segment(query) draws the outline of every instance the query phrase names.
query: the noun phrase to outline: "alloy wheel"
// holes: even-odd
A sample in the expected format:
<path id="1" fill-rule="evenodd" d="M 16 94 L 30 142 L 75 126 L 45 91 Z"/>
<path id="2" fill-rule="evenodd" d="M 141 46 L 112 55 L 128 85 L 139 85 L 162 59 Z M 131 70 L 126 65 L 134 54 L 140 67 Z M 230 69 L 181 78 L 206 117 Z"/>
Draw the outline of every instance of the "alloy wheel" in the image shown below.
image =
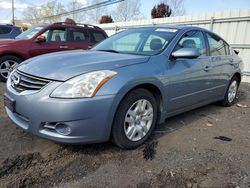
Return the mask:
<path id="1" fill-rule="evenodd" d="M 131 141 L 138 141 L 145 137 L 150 129 L 151 128 L 154 116 L 153 106 L 152 105 L 148 100 L 144 99 L 139 99 L 141 100 L 136 101 L 129 109 L 126 114 L 124 122 L 124 129 L 126 137 Z"/>
<path id="2" fill-rule="evenodd" d="M 233 102 L 235 98 L 237 93 L 238 85 L 236 80 L 234 80 L 230 85 L 228 91 L 228 100 L 231 104 Z"/>
<path id="3" fill-rule="evenodd" d="M 16 61 L 12 60 L 8 60 L 3 62 L 2 62 L 0 66 L 0 73 L 2 77 L 6 79 L 8 78 L 10 74 L 18 64 Z"/>

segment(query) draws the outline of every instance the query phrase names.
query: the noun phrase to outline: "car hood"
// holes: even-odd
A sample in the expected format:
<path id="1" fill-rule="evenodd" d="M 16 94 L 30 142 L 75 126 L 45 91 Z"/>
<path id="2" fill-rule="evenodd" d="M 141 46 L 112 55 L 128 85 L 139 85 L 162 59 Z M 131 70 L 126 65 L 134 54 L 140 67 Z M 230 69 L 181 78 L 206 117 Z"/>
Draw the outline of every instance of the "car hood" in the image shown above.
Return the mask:
<path id="1" fill-rule="evenodd" d="M 79 50 L 75 51 L 60 52 L 53 53 L 40 56 L 27 60 L 21 64 L 18 68 L 19 71 L 35 76 L 39 77 L 53 80 L 64 81 L 69 79 L 75 76 L 89 72 L 99 70 L 110 70 L 125 66 L 133 65 L 134 64 L 146 62 L 149 60 L 149 56 L 145 56 L 122 54 L 115 53 L 96 51 L 90 51 Z"/>

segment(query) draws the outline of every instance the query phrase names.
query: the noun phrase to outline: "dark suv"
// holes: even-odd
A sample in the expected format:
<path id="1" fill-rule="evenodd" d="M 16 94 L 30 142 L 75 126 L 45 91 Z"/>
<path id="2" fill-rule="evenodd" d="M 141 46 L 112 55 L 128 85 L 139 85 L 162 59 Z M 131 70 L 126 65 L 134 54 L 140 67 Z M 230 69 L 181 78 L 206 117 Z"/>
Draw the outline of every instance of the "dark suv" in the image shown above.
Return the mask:
<path id="1" fill-rule="evenodd" d="M 107 38 L 107 34 L 100 28 L 96 26 L 85 24 L 72 24 L 62 22 L 58 23 L 38 25 L 30 29 L 16 37 L 16 39 L 0 40 L 0 79 L 5 82 L 13 68 L 23 61 L 29 58 L 39 55 L 52 52 L 63 51 L 68 50 L 83 49 L 85 50 L 90 48 L 97 43 Z"/>
<path id="2" fill-rule="evenodd" d="M 20 34 L 22 33 L 20 32 L 22 32 L 20 27 L 15 26 L 8 24 L 4 25 L 0 25 L 0 39 L 4 38 L 8 38 L 13 39 Z"/>

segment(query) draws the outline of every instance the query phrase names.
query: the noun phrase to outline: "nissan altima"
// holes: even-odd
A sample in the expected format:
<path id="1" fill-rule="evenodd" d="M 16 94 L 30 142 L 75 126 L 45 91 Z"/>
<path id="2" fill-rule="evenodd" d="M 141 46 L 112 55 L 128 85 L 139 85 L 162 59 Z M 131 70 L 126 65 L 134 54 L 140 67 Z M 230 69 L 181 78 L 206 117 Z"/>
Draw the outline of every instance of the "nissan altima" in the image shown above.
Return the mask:
<path id="1" fill-rule="evenodd" d="M 144 27 L 127 30 L 114 35 L 100 43 L 87 52 L 83 50 L 54 53 L 40 56 L 27 60 L 21 64 L 12 72 L 7 81 L 5 95 L 5 107 L 8 117 L 19 127 L 33 134 L 56 142 L 69 143 L 93 143 L 111 141 L 121 148 L 129 149 L 137 147 L 145 142 L 151 134 L 156 124 L 162 123 L 167 118 L 204 105 L 218 101 L 225 106 L 232 106 L 235 102 L 238 88 L 241 81 L 241 74 L 242 61 L 226 41 L 213 32 L 198 27 L 184 26 L 171 26 L 157 25 L 159 26 Z"/>

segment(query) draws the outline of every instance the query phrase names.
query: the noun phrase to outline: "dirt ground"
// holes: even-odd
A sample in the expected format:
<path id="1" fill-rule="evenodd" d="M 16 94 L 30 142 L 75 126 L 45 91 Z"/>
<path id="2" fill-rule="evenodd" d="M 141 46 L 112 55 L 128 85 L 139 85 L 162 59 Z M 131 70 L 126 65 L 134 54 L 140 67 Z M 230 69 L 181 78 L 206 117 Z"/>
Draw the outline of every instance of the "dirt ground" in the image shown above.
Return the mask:
<path id="1" fill-rule="evenodd" d="M 185 187 L 192 188 L 201 187 L 228 188 L 239 187 L 241 188 L 250 187 L 250 84 L 242 84 L 238 95 L 238 103 L 232 107 L 228 108 L 221 107 L 217 104 L 212 104 L 183 114 L 169 119 L 163 124 L 158 126 L 150 140 L 138 149 L 127 151 L 121 150 L 109 143 L 91 145 L 71 146 L 67 146 L 58 144 L 38 138 L 29 134 L 14 126 L 7 117 L 3 108 L 3 83 L 0 84 L 0 187 L 61 187 L 65 188 L 70 187 L 128 187 L 135 188 L 159 187 L 178 188 Z"/>

